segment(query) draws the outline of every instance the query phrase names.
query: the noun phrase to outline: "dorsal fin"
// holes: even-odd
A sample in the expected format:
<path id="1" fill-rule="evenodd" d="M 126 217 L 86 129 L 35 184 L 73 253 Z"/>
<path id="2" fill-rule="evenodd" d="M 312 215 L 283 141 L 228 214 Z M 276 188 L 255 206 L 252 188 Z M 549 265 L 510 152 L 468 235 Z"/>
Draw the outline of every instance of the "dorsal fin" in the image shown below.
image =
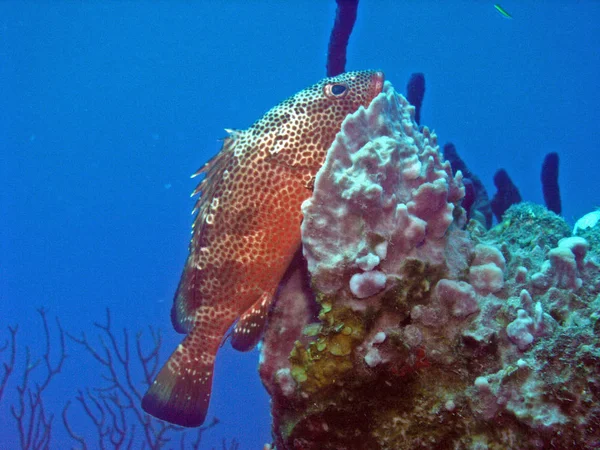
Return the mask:
<path id="1" fill-rule="evenodd" d="M 230 164 L 236 147 L 239 142 L 239 137 L 245 132 L 242 130 L 237 130 L 225 129 L 230 135 L 223 139 L 223 144 L 219 152 L 202 166 L 201 168 L 192 175 L 192 179 L 204 173 L 204 178 L 192 193 L 191 196 L 200 195 L 191 214 L 197 213 L 194 223 L 194 228 L 198 222 L 203 223 L 208 208 L 213 198 L 214 192 L 226 169 Z"/>
<path id="2" fill-rule="evenodd" d="M 221 150 L 197 171 L 191 178 L 204 174 L 205 176 L 191 195 L 200 195 L 194 207 L 193 213 L 197 213 L 193 223 L 194 235 L 200 238 L 202 234 L 202 229 L 217 187 L 227 169 L 233 164 L 234 152 L 236 147 L 239 143 L 239 137 L 246 131 L 226 129 L 230 136 L 223 139 L 223 144 Z M 193 289 L 197 281 L 198 270 L 189 261 L 193 254 L 190 247 L 190 253 L 176 292 L 171 313 L 172 324 L 177 332 L 184 333 L 189 333 L 194 323 L 192 319 L 197 305 L 194 301 L 195 290 Z"/>
<path id="3" fill-rule="evenodd" d="M 268 314 L 274 298 L 274 291 L 272 292 L 264 292 L 254 304 L 240 318 L 236 324 L 231 335 L 231 344 L 233 348 L 239 351 L 248 351 L 253 349 L 262 337 L 266 325 Z"/>

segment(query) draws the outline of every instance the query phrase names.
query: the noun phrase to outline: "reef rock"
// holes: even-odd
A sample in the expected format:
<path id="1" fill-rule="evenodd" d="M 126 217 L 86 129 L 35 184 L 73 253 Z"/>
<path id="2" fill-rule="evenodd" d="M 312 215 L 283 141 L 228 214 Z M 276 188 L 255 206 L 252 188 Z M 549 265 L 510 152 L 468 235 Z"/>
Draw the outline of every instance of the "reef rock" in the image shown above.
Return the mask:
<path id="1" fill-rule="evenodd" d="M 273 445 L 277 450 L 428 449 L 490 449 L 596 448 L 600 447 L 600 252 L 583 237 L 572 237 L 568 225 L 558 216 L 541 207 L 525 203 L 510 207 L 499 224 L 488 232 L 473 222 L 466 224 L 466 215 L 459 203 L 464 194 L 461 172 L 453 176 L 449 164 L 440 156 L 436 136 L 425 127 L 421 132 L 414 120 L 414 109 L 388 83 L 370 105 L 347 117 L 315 181 L 314 195 L 303 204 L 302 241 L 307 268 L 297 261 L 282 284 L 262 346 L 260 375 L 272 399 Z"/>

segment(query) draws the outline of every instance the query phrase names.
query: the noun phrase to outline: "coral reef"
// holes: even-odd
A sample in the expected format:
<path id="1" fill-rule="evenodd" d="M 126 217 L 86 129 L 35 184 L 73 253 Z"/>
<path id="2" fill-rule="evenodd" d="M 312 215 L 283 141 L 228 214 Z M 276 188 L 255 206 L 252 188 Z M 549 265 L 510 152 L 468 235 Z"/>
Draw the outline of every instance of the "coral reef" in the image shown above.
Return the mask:
<path id="1" fill-rule="evenodd" d="M 311 286 L 302 265 L 292 268 L 282 284 L 262 347 L 260 375 L 272 398 L 273 446 L 276 450 L 299 449 L 489 449 L 597 448 L 600 444 L 600 269 L 599 248 L 582 236 L 574 237 L 562 218 L 540 206 L 520 202 L 503 213 L 501 222 L 489 231 L 477 221 L 469 221 L 460 203 L 465 193 L 460 171 L 455 174 L 439 153 L 436 136 L 425 127 L 421 133 L 414 119 L 414 108 L 387 83 L 383 92 L 367 107 L 346 118 L 325 162 L 316 179 L 313 196 L 303 204 L 302 244 Z"/>
<path id="2" fill-rule="evenodd" d="M 592 247 L 600 248 L 600 209 L 586 214 L 578 220 L 576 222 L 573 229 L 573 235 L 584 237 Z"/>

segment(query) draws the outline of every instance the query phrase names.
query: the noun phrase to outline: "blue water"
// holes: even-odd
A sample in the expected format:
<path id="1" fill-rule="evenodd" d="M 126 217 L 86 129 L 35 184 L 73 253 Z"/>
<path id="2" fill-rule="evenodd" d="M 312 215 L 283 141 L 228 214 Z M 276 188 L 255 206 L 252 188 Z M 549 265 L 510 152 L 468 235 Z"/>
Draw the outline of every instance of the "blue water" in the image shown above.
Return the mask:
<path id="1" fill-rule="evenodd" d="M 18 437 L 9 405 L 17 400 L 16 385 L 21 379 L 26 344 L 37 359 L 44 353 L 44 335 L 36 308 L 45 306 L 52 322 L 57 315 L 66 330 L 78 336 L 84 330 L 91 340 L 97 333 L 92 323 L 104 320 L 105 308 L 110 307 L 117 336 L 125 326 L 132 334 L 151 325 L 164 331 L 162 362 L 181 339 L 170 326 L 171 301 L 187 251 L 193 201 L 188 197 L 196 183 L 188 177 L 219 149 L 224 128 L 245 128 L 277 103 L 323 77 L 328 39 L 335 11 L 334 0 L 321 2 L 241 1 L 182 2 L 0 2 L 0 344 L 9 337 L 6 326 L 19 324 L 17 373 L 12 376 L 0 406 L 0 448 L 18 448 Z M 600 2 L 590 1 L 506 1 L 501 4 L 514 18 L 503 18 L 488 1 L 458 2 L 361 0 L 356 27 L 350 42 L 347 69 L 381 69 L 401 92 L 412 71 L 425 72 L 427 86 L 421 121 L 437 131 L 441 143 L 453 141 L 461 155 L 493 195 L 492 175 L 500 167 L 506 168 L 526 200 L 543 203 L 538 173 L 545 153 L 558 151 L 564 217 L 571 222 L 600 205 L 598 190 L 600 101 Z M 218 417 L 222 422 L 204 434 L 201 449 L 220 448 L 222 438 L 236 438 L 244 449 L 258 449 L 270 439 L 268 400 L 256 372 L 258 353 L 237 354 L 226 345 L 219 355 L 209 418 Z M 78 389 L 102 385 L 97 364 L 72 342 L 68 342 L 68 359 L 46 393 L 45 405 L 55 415 L 51 449 L 76 445 L 65 433 L 59 416 L 66 401 L 75 398 Z M 93 436 L 94 429 L 74 403 L 70 410 L 79 434 Z"/>

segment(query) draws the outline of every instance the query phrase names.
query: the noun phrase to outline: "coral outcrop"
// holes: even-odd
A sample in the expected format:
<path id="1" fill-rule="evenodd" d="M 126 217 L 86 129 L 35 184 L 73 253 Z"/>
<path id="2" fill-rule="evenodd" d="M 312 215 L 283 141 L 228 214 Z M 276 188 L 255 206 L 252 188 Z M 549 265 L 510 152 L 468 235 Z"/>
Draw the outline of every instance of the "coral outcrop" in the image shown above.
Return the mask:
<path id="1" fill-rule="evenodd" d="M 435 134 L 424 128 L 421 132 L 414 120 L 414 110 L 387 82 L 383 92 L 367 107 L 346 118 L 316 180 L 312 198 L 303 203 L 303 251 L 307 266 L 298 259 L 282 283 L 263 343 L 260 374 L 272 400 L 274 449 L 303 449 L 491 449 L 598 448 L 600 444 L 600 250 L 582 236 L 574 237 L 563 219 L 541 207 L 523 202 L 508 209 L 497 226 L 488 231 L 474 220 L 468 223 L 460 202 L 464 194 L 461 172 L 455 174 L 440 155 Z"/>

